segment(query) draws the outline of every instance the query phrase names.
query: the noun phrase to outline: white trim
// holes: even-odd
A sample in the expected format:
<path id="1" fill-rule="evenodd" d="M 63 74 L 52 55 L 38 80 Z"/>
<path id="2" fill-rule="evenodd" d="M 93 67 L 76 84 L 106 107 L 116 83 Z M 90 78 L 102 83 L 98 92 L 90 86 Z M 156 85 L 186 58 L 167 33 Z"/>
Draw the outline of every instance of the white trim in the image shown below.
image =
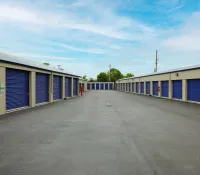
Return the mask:
<path id="1" fill-rule="evenodd" d="M 31 108 L 33 107 L 27 106 L 24 107 L 22 107 L 9 110 L 6 110 L 6 114 L 9 113 L 18 111 Z"/>
<path id="2" fill-rule="evenodd" d="M 41 103 L 35 104 L 36 107 L 39 106 L 45 105 L 51 103 L 49 102 L 45 102 Z"/>

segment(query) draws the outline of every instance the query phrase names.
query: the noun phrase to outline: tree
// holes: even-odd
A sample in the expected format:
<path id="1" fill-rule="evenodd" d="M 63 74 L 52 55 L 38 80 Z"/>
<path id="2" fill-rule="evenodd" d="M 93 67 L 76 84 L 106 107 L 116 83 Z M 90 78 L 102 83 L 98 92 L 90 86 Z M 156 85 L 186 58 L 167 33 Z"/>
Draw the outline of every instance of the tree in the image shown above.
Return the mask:
<path id="1" fill-rule="evenodd" d="M 94 79 L 92 78 L 90 78 L 88 82 L 94 82 Z"/>
<path id="2" fill-rule="evenodd" d="M 122 78 L 123 78 L 123 74 L 117 69 L 116 68 L 112 68 L 110 71 L 111 82 L 114 82 Z M 108 73 L 109 75 L 109 72 Z"/>
<path id="3" fill-rule="evenodd" d="M 134 77 L 135 76 L 131 73 L 126 73 L 128 74 L 124 75 L 124 78 Z"/>
<path id="4" fill-rule="evenodd" d="M 107 82 L 108 80 L 108 74 L 104 72 L 102 72 L 98 74 L 97 77 L 97 81 L 100 82 Z"/>
<path id="5" fill-rule="evenodd" d="M 43 65 L 47 66 L 51 65 L 48 63 L 43 63 Z"/>
<path id="6" fill-rule="evenodd" d="M 81 78 L 83 78 L 83 80 L 87 80 L 87 76 L 85 75 Z"/>

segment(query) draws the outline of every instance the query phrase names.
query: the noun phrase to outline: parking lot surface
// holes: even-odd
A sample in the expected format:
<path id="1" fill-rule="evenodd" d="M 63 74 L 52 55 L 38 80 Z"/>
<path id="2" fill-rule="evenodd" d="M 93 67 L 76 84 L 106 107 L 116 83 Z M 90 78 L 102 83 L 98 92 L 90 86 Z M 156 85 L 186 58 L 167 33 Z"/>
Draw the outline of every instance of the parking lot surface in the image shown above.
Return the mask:
<path id="1" fill-rule="evenodd" d="M 92 91 L 84 94 L 83 97 L 72 98 L 72 99 L 17 112 L 0 117 L 0 175 L 152 175 L 200 175 L 200 105 L 191 104 L 180 102 L 113 91 Z"/>

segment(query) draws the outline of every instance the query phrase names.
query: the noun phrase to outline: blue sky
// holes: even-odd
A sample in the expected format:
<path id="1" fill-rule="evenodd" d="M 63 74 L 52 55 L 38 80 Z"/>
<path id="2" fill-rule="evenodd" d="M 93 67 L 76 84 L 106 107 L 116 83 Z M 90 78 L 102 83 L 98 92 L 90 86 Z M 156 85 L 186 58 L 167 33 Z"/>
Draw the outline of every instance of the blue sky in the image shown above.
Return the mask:
<path id="1" fill-rule="evenodd" d="M 39 62 L 49 62 L 52 66 L 61 65 L 67 71 L 81 76 L 86 74 L 89 77 L 95 77 L 100 72 L 107 71 L 109 64 L 125 73 L 130 72 L 136 75 L 152 72 L 154 68 L 155 56 L 155 50 L 159 50 L 159 70 L 163 70 L 196 64 L 200 64 L 200 0 L 100 0 L 16 0 L 0 0 L 0 51 L 19 56 Z"/>

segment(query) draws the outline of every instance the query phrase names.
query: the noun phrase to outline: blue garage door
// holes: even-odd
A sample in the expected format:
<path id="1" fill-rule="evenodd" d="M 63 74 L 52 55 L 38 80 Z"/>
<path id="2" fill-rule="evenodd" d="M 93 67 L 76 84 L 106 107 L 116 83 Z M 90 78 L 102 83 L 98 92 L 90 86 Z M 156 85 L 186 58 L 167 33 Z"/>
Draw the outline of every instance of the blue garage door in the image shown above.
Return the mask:
<path id="1" fill-rule="evenodd" d="M 47 74 L 40 73 L 36 73 L 36 104 L 47 102 L 49 101 L 49 75 Z"/>
<path id="2" fill-rule="evenodd" d="M 25 71 L 18 70 L 12 69 L 6 69 L 6 110 L 17 109 L 15 108 L 25 107 L 29 106 L 29 72 Z"/>
<path id="3" fill-rule="evenodd" d="M 78 94 L 78 81 L 75 77 L 73 80 L 73 96 L 77 96 Z"/>
<path id="4" fill-rule="evenodd" d="M 110 86 L 110 90 L 114 89 L 113 88 L 113 84 L 111 82 Z"/>
<path id="5" fill-rule="evenodd" d="M 132 91 L 133 93 L 135 89 L 134 88 L 134 83 L 132 83 Z"/>
<path id="6" fill-rule="evenodd" d="M 96 90 L 99 90 L 99 83 L 97 83 L 96 86 Z"/>
<path id="7" fill-rule="evenodd" d="M 191 101 L 193 101 L 200 102 L 200 79 L 190 79 L 192 80 L 188 80 L 187 83 L 188 95 L 187 99 Z"/>
<path id="8" fill-rule="evenodd" d="M 95 84 L 92 84 L 92 90 L 95 90 Z"/>
<path id="9" fill-rule="evenodd" d="M 108 83 L 106 83 L 105 86 L 105 90 L 108 90 Z"/>
<path id="10" fill-rule="evenodd" d="M 162 81 L 161 84 L 161 96 L 166 97 L 170 96 L 169 95 L 168 90 L 169 92 L 169 81 Z"/>
<path id="11" fill-rule="evenodd" d="M 102 82 L 100 86 L 102 91 L 103 89 L 104 91 L 104 84 Z"/>
<path id="12" fill-rule="evenodd" d="M 139 84 L 140 83 L 136 82 L 136 93 L 139 93 Z"/>
<path id="13" fill-rule="evenodd" d="M 173 94 L 172 92 L 172 97 L 176 99 L 182 99 L 182 80 L 175 80 L 173 81 L 172 82 L 172 88 Z"/>
<path id="14" fill-rule="evenodd" d="M 87 89 L 90 90 L 91 86 L 90 88 L 90 84 L 87 84 Z"/>
<path id="15" fill-rule="evenodd" d="M 158 96 L 158 81 L 154 81 L 153 84 L 153 94 L 154 96 Z"/>
<path id="16" fill-rule="evenodd" d="M 150 82 L 146 82 L 146 94 L 150 95 Z"/>
<path id="17" fill-rule="evenodd" d="M 66 77 L 65 80 L 65 97 L 71 97 L 71 78 Z"/>
<path id="18" fill-rule="evenodd" d="M 56 100 L 63 98 L 62 97 L 62 77 L 60 76 L 54 76 L 53 79 L 53 99 Z"/>
<path id="19" fill-rule="evenodd" d="M 140 84 L 141 88 L 140 86 L 141 90 L 141 92 L 140 90 L 141 94 L 144 94 L 144 82 L 141 82 Z"/>

